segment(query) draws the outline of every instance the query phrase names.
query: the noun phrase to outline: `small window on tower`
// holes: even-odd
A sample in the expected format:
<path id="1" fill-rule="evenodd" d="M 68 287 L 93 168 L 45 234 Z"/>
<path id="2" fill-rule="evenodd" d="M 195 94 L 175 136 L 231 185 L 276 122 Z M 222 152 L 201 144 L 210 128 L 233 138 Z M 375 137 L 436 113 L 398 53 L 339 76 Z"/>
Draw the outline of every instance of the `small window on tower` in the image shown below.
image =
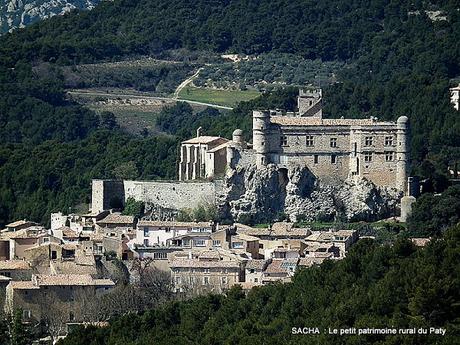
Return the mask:
<path id="1" fill-rule="evenodd" d="M 307 147 L 311 147 L 314 146 L 314 140 L 313 136 L 306 136 L 306 145 Z"/>
<path id="2" fill-rule="evenodd" d="M 372 162 L 372 152 L 365 152 L 364 155 L 364 161 L 367 162 Z"/>
<path id="3" fill-rule="evenodd" d="M 314 155 L 314 164 L 318 164 L 319 160 L 319 156 L 318 155 Z"/>
<path id="4" fill-rule="evenodd" d="M 337 160 L 337 156 L 335 155 L 331 155 L 331 164 L 336 164 Z"/>
<path id="5" fill-rule="evenodd" d="M 385 139 L 385 146 L 393 146 L 393 137 L 391 136 L 386 136 Z"/>
<path id="6" fill-rule="evenodd" d="M 331 138 L 330 141 L 330 147 L 332 148 L 336 148 L 337 146 L 337 138 Z"/>
<path id="7" fill-rule="evenodd" d="M 394 161 L 394 152 L 393 152 L 387 151 L 389 152 L 385 152 L 385 159 L 387 162 L 391 162 Z"/>
<path id="8" fill-rule="evenodd" d="M 282 135 L 280 138 L 281 147 L 282 146 L 288 146 L 288 139 L 286 135 Z"/>
<path id="9" fill-rule="evenodd" d="M 373 137 L 369 136 L 368 136 L 366 137 L 365 138 L 365 146 L 372 146 L 373 144 Z"/>

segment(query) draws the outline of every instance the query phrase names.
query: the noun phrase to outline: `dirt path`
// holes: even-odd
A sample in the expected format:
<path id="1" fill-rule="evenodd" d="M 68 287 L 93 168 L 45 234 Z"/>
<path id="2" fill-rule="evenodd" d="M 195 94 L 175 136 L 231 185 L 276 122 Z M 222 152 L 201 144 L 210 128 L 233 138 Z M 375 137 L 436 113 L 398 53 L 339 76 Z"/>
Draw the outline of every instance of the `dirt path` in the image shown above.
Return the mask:
<path id="1" fill-rule="evenodd" d="M 200 72 L 203 68 L 204 67 L 200 67 L 197 71 L 197 72 L 182 82 L 176 89 L 173 96 L 174 99 L 178 99 L 180 91 L 191 82 L 193 81 L 193 79 L 197 77 Z"/>

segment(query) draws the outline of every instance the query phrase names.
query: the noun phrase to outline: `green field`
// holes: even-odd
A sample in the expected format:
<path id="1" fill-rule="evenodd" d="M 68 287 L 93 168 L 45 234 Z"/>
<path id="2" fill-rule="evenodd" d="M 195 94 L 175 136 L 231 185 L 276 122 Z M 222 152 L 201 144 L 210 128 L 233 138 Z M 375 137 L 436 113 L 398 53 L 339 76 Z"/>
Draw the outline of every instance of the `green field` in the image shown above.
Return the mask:
<path id="1" fill-rule="evenodd" d="M 260 95 L 260 92 L 253 90 L 242 91 L 236 90 L 219 90 L 203 88 L 192 87 L 186 86 L 179 94 L 179 99 L 196 101 L 200 102 L 232 107 L 237 105 L 240 101 L 247 101 L 255 98 Z"/>

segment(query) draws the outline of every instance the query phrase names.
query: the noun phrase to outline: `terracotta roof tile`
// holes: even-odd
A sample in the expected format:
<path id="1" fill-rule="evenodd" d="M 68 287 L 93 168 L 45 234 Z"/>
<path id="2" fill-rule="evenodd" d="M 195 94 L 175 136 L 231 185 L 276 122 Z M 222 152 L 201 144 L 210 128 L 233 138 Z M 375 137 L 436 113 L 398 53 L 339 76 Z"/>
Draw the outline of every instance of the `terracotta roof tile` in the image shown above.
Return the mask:
<path id="1" fill-rule="evenodd" d="M 7 260 L 5 261 L 0 261 L 0 270 L 30 270 L 31 268 L 28 262 L 23 260 Z"/>

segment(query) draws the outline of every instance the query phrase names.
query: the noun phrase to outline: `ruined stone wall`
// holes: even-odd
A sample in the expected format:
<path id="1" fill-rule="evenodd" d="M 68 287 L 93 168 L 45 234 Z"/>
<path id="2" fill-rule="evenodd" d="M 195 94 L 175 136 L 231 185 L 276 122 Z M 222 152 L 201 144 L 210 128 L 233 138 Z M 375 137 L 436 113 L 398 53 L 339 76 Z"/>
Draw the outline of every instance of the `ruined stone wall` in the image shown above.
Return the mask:
<path id="1" fill-rule="evenodd" d="M 178 209 L 193 208 L 202 203 L 215 203 L 216 193 L 216 188 L 214 183 L 210 182 L 179 182 L 145 181 L 124 181 L 125 200 L 131 197 L 137 200 L 154 204 L 165 208 L 174 209 Z"/>

